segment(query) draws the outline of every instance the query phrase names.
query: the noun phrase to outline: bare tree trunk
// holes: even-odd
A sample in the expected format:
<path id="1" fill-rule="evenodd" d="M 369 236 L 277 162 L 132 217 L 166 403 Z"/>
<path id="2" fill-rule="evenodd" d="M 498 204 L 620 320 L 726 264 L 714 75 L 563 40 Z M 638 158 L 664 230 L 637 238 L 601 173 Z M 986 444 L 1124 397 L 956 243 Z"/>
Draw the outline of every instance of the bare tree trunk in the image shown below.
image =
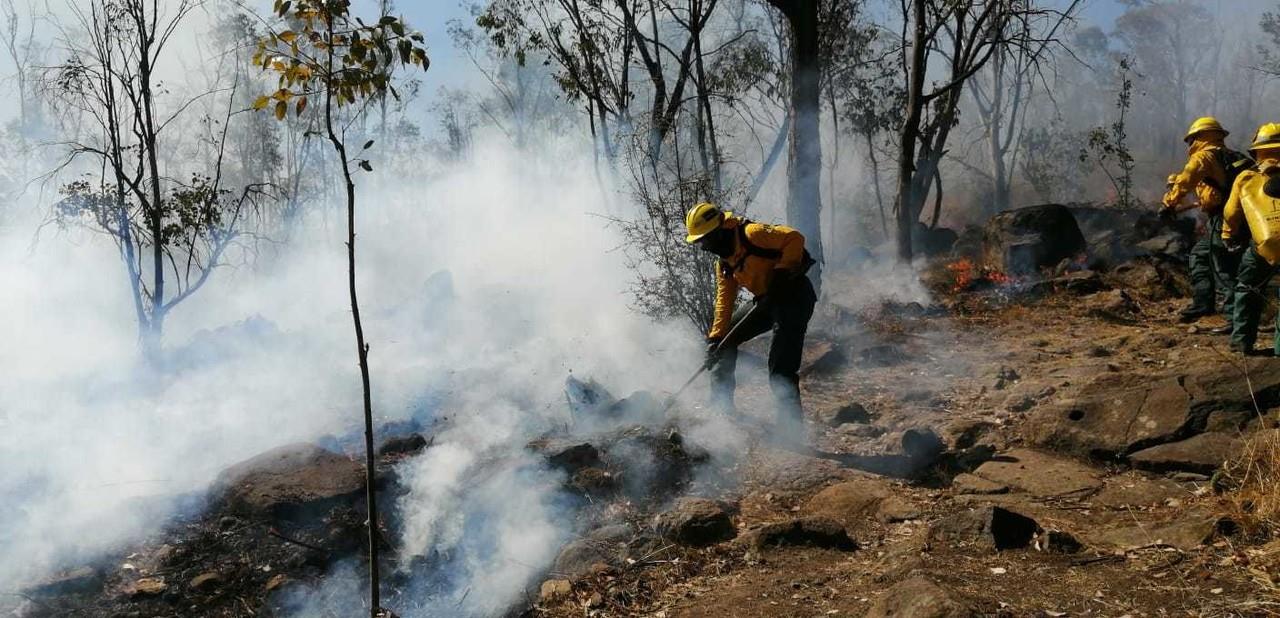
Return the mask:
<path id="1" fill-rule="evenodd" d="M 818 0 L 769 0 L 779 7 L 788 19 L 791 31 L 792 78 L 790 106 L 792 121 L 789 157 L 787 215 L 788 223 L 800 231 L 806 238 L 806 246 L 815 260 L 819 262 L 814 273 L 814 280 L 820 280 L 823 257 L 820 214 L 821 208 L 821 193 L 820 90 L 821 62 L 819 44 Z"/>
<path id="2" fill-rule="evenodd" d="M 935 168 L 933 175 L 933 179 L 935 187 L 935 203 L 929 228 L 936 229 L 939 220 L 943 197 L 943 186 L 940 171 Z"/>
<path id="3" fill-rule="evenodd" d="M 999 212 L 1008 208 L 1008 188 L 1003 149 L 1001 149 L 1004 94 L 1003 90 L 1004 52 L 998 52 L 992 57 L 993 73 L 993 82 L 987 135 L 988 141 L 988 154 L 990 158 L 993 190 L 991 212 Z"/>
<path id="4" fill-rule="evenodd" d="M 161 190 L 161 180 L 158 164 L 157 142 L 152 83 L 151 49 L 155 34 L 150 28 L 144 0 L 134 0 L 130 8 L 137 34 L 139 71 L 138 78 L 139 93 L 142 105 L 141 114 L 142 143 L 148 169 L 151 206 L 149 220 L 149 231 L 152 236 L 152 258 L 153 262 L 152 283 L 151 314 L 143 344 L 148 358 L 154 361 L 159 347 L 165 315 L 164 237 L 163 206 Z"/>
<path id="5" fill-rule="evenodd" d="M 837 193 L 835 183 L 836 170 L 838 166 L 840 154 L 839 143 L 840 136 L 839 115 L 835 97 L 834 89 L 828 88 L 828 101 L 831 109 L 832 131 L 833 138 L 830 161 L 830 168 L 827 174 L 827 197 L 830 202 L 829 206 L 828 243 L 823 249 L 834 251 L 837 229 Z"/>
<path id="6" fill-rule="evenodd" d="M 150 330 L 149 319 L 146 311 L 132 227 L 128 211 L 126 191 L 127 183 L 125 178 L 118 103 L 115 86 L 114 59 L 108 48 L 98 47 L 104 68 L 99 78 L 102 84 L 102 99 L 108 144 L 107 157 L 114 177 L 117 214 L 118 238 L 129 281 L 136 319 L 138 323 L 140 342 Z M 101 31 L 96 10 L 93 14 L 93 26 L 92 33 L 95 45 L 107 45 L 103 30 Z"/>
<path id="7" fill-rule="evenodd" d="M 883 234 L 888 238 L 890 233 L 882 191 L 880 185 L 879 161 L 875 151 L 873 136 L 872 132 L 868 132 L 863 134 L 867 145 L 869 159 L 872 166 L 872 183 L 879 211 Z"/>
<path id="8" fill-rule="evenodd" d="M 709 91 L 706 84 L 705 68 L 701 42 L 702 25 L 694 25 L 694 31 L 690 33 L 694 42 L 694 58 L 696 75 L 700 125 L 700 145 L 704 168 L 709 168 L 708 172 L 713 180 L 714 191 L 718 195 L 722 189 L 722 177 L 718 144 Z M 691 4 L 691 19 L 695 20 L 694 24 L 701 24 L 702 6 L 701 1 L 695 0 Z M 707 150 L 708 146 L 710 150 L 709 162 Z M 705 139 L 701 134 L 705 129 Z M 707 143 L 701 143 L 704 138 Z"/>
<path id="9" fill-rule="evenodd" d="M 912 178 L 915 167 L 916 144 L 922 117 L 926 43 L 925 0 L 912 0 L 913 12 L 913 31 L 909 69 L 909 85 L 906 104 L 907 113 L 899 133 L 897 208 L 897 236 L 899 261 L 909 265 L 913 259 L 912 240 L 916 197 L 913 190 Z"/>

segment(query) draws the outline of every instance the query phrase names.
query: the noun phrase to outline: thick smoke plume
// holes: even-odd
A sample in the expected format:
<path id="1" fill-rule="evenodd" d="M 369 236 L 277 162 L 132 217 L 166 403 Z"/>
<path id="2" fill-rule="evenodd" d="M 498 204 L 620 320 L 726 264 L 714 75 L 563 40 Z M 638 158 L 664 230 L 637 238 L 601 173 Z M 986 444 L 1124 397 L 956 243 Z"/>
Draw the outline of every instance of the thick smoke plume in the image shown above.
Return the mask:
<path id="1" fill-rule="evenodd" d="M 107 239 L 75 231 L 41 227 L 42 208 L 28 203 L 0 238 L 0 282 L 9 300 L 0 306 L 6 344 L 0 358 L 0 533 L 0 590 L 14 590 L 48 570 L 81 564 L 146 534 L 157 533 L 168 515 L 200 508 L 199 494 L 224 466 L 284 443 L 350 435 L 358 421 L 359 385 L 351 339 L 340 232 L 316 217 L 279 253 L 266 246 L 256 262 L 220 271 L 208 287 L 173 314 L 166 336 L 168 367 L 153 371 L 140 362 L 123 269 Z M 569 373 L 590 374 L 621 392 L 671 385 L 696 364 L 696 337 L 679 324 L 656 324 L 628 310 L 629 278 L 611 229 L 597 215 L 604 195 L 574 143 L 528 158 L 496 145 L 477 144 L 472 159 L 443 168 L 424 163 L 422 179 L 363 178 L 359 225 L 361 284 L 371 345 L 375 409 L 381 421 L 430 421 L 447 409 L 451 427 L 408 473 L 406 549 L 417 554 L 457 548 L 463 565 L 507 555 L 513 564 L 545 565 L 562 532 L 555 529 L 554 479 L 538 467 L 514 467 L 477 487 L 466 485 L 471 468 L 495 450 L 519 453 L 528 437 L 566 420 L 561 389 Z M 494 564 L 474 565 L 475 603 L 499 604 L 524 582 Z M 492 547 L 467 547 L 463 541 L 479 524 Z"/>

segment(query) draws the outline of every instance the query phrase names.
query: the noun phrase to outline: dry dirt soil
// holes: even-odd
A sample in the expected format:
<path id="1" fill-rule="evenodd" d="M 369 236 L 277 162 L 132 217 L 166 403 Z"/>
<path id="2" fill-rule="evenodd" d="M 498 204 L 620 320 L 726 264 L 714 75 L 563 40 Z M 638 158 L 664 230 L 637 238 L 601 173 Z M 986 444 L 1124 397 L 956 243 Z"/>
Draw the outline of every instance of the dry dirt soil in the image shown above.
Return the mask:
<path id="1" fill-rule="evenodd" d="M 1218 463 L 1243 448 L 1239 438 L 1254 431 L 1276 432 L 1275 393 L 1259 394 L 1275 385 L 1277 359 L 1230 356 L 1225 336 L 1206 333 L 1220 317 L 1191 328 L 1174 320 L 1182 301 L 1134 290 L 1082 293 L 1067 282 L 1032 295 L 1017 290 L 954 294 L 940 308 L 888 305 L 856 313 L 831 303 L 815 319 L 803 388 L 814 450 L 801 455 L 758 443 L 744 465 L 742 486 L 712 497 L 727 505 L 738 537 L 703 549 L 672 547 L 655 559 L 597 569 L 585 577 L 545 585 L 533 615 L 712 617 L 785 616 L 1203 616 L 1280 615 L 1275 572 L 1276 542 L 1231 517 L 1237 506 L 1214 473 Z M 865 472 L 900 450 L 903 430 L 932 427 L 949 447 L 942 460 L 909 478 Z M 803 536 L 761 544 L 758 529 L 816 518 L 834 520 L 844 527 L 857 549 L 834 549 L 831 542 Z M 741 380 L 739 405 L 758 420 L 768 416 L 762 380 Z M 1165 442 L 1176 445 L 1140 458 L 1135 454 Z M 834 424 L 838 412 L 854 422 Z"/>

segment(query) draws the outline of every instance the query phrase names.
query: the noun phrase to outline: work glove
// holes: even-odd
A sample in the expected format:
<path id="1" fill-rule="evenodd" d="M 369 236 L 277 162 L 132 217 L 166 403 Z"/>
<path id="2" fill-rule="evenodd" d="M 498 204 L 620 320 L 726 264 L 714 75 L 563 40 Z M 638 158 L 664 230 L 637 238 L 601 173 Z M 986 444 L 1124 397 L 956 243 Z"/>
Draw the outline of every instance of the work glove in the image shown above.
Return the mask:
<path id="1" fill-rule="evenodd" d="M 705 369 L 710 369 L 719 361 L 721 349 L 722 338 L 709 338 L 706 345 L 704 363 Z"/>

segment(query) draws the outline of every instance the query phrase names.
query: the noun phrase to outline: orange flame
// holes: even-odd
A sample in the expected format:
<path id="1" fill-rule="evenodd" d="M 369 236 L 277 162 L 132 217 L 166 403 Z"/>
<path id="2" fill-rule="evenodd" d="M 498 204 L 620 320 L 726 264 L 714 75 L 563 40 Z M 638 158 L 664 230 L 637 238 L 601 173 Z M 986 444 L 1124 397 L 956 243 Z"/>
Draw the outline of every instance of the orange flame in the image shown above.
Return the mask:
<path id="1" fill-rule="evenodd" d="M 987 266 L 979 266 L 967 257 L 946 265 L 946 269 L 950 272 L 953 279 L 953 292 L 961 292 L 970 290 L 982 283 L 987 283 L 997 286 L 1005 286 L 1015 283 L 1014 278 L 994 268 Z"/>

